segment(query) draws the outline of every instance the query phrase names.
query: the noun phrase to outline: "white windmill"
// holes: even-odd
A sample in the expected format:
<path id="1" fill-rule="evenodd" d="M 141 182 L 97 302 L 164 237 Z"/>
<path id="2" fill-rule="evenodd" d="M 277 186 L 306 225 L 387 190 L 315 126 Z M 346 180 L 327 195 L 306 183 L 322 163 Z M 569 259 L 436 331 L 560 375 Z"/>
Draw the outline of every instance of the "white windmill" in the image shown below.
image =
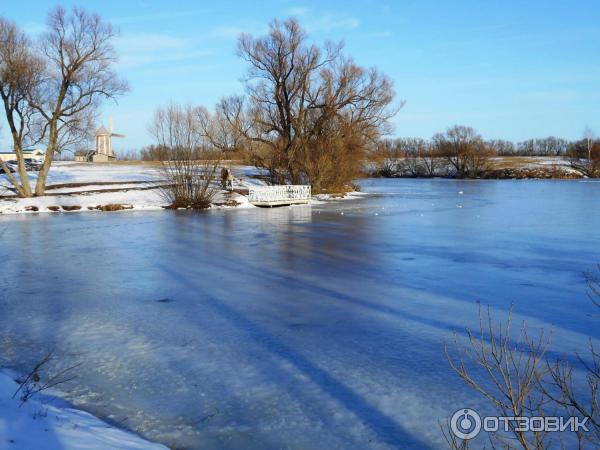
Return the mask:
<path id="1" fill-rule="evenodd" d="M 113 124 L 112 117 L 109 117 L 109 127 L 108 131 L 103 125 L 95 132 L 96 142 L 96 151 L 93 157 L 93 162 L 107 162 L 115 159 L 115 155 L 112 146 L 112 137 L 125 138 L 124 134 L 113 133 Z"/>

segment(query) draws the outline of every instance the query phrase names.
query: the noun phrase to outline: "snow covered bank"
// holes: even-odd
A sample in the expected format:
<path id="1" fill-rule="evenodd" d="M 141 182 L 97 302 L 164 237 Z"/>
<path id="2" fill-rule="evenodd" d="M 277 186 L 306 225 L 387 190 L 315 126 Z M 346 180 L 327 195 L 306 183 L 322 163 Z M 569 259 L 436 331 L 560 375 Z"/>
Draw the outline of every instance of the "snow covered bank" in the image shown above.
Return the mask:
<path id="1" fill-rule="evenodd" d="M 61 211 L 65 211 L 72 208 L 78 208 L 72 211 L 86 211 L 94 209 L 100 205 L 131 205 L 131 209 L 144 210 L 152 210 L 161 209 L 166 203 L 157 189 L 150 189 L 146 190 L 125 190 L 117 192 L 104 192 L 63 195 L 56 195 L 23 199 L 21 198 L 0 199 L 0 213 L 5 214 L 12 214 L 42 212 Z"/>
<path id="2" fill-rule="evenodd" d="M 0 372 L 0 448 L 15 449 L 78 450 L 107 450 L 111 449 L 128 450 L 167 450 L 164 446 L 146 441 L 133 434 L 111 426 L 92 415 L 82 411 L 70 408 L 66 402 L 55 396 L 41 395 L 30 400 L 21 407 L 19 399 L 10 399 L 19 386 L 6 372 Z"/>
<path id="3" fill-rule="evenodd" d="M 133 163 L 90 164 L 58 161 L 54 163 L 49 173 L 46 195 L 42 197 L 20 198 L 10 191 L 10 182 L 0 173 L 0 214 L 12 214 L 95 211 L 100 210 L 162 210 L 170 204 L 164 197 L 161 188 L 165 183 L 159 166 L 148 163 L 137 162 Z M 254 208 L 244 193 L 250 188 L 266 186 L 264 171 L 250 166 L 235 166 L 231 168 L 235 177 L 234 188 L 237 192 L 219 191 L 212 201 L 212 208 Z M 326 201 L 357 198 L 361 193 L 352 192 L 343 196 L 324 194 L 314 196 L 312 202 L 318 204 Z M 38 173 L 28 173 L 33 184 Z"/>
<path id="4" fill-rule="evenodd" d="M 159 209 L 165 205 L 165 200 L 161 197 L 159 187 L 161 180 L 159 168 L 149 165 L 141 164 L 85 164 L 69 162 L 54 162 L 48 176 L 47 196 L 25 199 L 7 196 L 10 185 L 6 177 L 0 175 L 0 195 L 5 194 L 4 198 L 0 199 L 0 214 L 13 214 L 30 212 L 71 211 L 85 211 L 95 208 L 99 205 L 120 204 L 131 205 L 135 209 Z M 37 177 L 37 173 L 33 172 L 29 174 L 33 184 Z"/>
<path id="5" fill-rule="evenodd" d="M 46 196 L 24 199 L 9 195 L 8 189 L 10 185 L 6 177 L 0 175 L 0 197 L 0 214 L 13 214 L 47 212 L 71 212 L 97 210 L 99 206 L 120 205 L 129 210 L 161 210 L 169 204 L 162 195 L 160 187 L 165 182 L 161 178 L 160 168 L 154 165 L 139 163 L 109 164 L 95 164 L 64 162 L 55 162 L 49 172 Z M 220 192 L 214 199 L 215 206 L 222 207 L 251 207 L 246 198 L 238 194 L 225 195 Z M 31 181 L 35 182 L 38 173 L 30 173 Z M 243 182 L 253 184 L 253 180 Z"/>

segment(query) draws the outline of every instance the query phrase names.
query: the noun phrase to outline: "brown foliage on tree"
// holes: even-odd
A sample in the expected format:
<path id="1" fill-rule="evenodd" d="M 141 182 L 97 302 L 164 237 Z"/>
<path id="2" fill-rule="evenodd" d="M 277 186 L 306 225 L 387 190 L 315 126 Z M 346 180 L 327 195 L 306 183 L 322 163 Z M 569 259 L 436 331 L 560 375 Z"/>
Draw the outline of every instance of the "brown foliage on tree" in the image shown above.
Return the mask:
<path id="1" fill-rule="evenodd" d="M 490 168 L 490 157 L 494 155 L 480 135 L 471 127 L 457 125 L 450 128 L 443 134 L 436 134 L 433 138 L 434 145 L 440 155 L 446 158 L 449 164 L 454 170 L 456 178 L 475 177 L 480 176 L 482 173 Z"/>
<path id="2" fill-rule="evenodd" d="M 236 97 L 223 100 L 217 107 L 219 113 L 235 131 L 250 146 L 257 164 L 268 169 L 273 182 L 310 183 L 316 192 L 343 189 L 361 170 L 367 148 L 389 129 L 389 120 L 396 111 L 390 107 L 394 96 L 391 81 L 374 69 L 366 70 L 341 54 L 342 46 L 328 43 L 322 48 L 307 43 L 307 35 L 294 18 L 283 22 L 273 21 L 267 36 L 256 38 L 246 34 L 239 38 L 238 53 L 249 65 L 247 81 L 247 98 Z"/>

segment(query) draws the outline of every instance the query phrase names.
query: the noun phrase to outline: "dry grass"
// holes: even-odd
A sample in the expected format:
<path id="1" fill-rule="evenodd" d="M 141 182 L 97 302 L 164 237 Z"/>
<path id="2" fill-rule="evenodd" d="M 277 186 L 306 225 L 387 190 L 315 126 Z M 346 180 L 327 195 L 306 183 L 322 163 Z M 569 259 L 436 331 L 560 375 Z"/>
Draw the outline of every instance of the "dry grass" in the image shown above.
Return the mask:
<path id="1" fill-rule="evenodd" d="M 542 164 L 542 161 L 546 160 L 547 157 L 514 156 L 513 156 L 500 156 L 492 158 L 493 169 L 521 169 L 529 167 L 548 167 L 548 164 Z M 564 159 L 564 166 L 568 165 L 568 161 Z M 558 159 L 556 165 L 560 164 Z"/>
<path id="2" fill-rule="evenodd" d="M 96 185 L 101 186 L 117 185 L 134 184 L 141 184 L 148 183 L 148 181 L 100 181 L 96 182 L 85 182 L 67 183 L 48 185 L 45 190 L 53 190 L 67 188 L 72 188 L 90 186 Z"/>
<path id="3" fill-rule="evenodd" d="M 125 210 L 133 209 L 133 205 L 123 204 L 109 204 L 105 205 L 99 205 L 94 209 L 100 210 L 105 212 L 109 212 Z"/>
<path id="4" fill-rule="evenodd" d="M 84 162 L 76 162 L 71 165 L 74 166 L 88 167 L 92 164 L 102 166 L 142 166 L 154 168 L 158 168 L 162 167 L 160 161 L 149 161 L 133 160 L 123 161 L 115 160 L 117 161 L 88 163 Z"/>

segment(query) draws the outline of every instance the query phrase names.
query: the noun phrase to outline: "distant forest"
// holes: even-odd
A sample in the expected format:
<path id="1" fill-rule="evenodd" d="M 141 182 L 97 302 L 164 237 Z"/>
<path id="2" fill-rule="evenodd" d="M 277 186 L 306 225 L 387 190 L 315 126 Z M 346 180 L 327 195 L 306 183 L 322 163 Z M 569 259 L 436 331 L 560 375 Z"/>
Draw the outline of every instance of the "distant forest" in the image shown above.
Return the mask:
<path id="1" fill-rule="evenodd" d="M 587 152 L 588 146 L 588 142 L 587 138 L 571 141 L 564 138 L 551 137 L 530 139 L 517 142 L 499 139 L 489 140 L 485 140 L 486 147 L 498 156 L 570 156 L 574 154 L 581 154 L 582 158 Z M 410 153 L 415 151 L 419 148 L 430 148 L 434 145 L 435 137 L 431 140 L 419 138 L 399 138 L 382 140 L 382 145 L 389 150 L 394 150 L 400 153 Z M 595 147 L 600 147 L 600 140 L 593 140 L 591 144 Z"/>

